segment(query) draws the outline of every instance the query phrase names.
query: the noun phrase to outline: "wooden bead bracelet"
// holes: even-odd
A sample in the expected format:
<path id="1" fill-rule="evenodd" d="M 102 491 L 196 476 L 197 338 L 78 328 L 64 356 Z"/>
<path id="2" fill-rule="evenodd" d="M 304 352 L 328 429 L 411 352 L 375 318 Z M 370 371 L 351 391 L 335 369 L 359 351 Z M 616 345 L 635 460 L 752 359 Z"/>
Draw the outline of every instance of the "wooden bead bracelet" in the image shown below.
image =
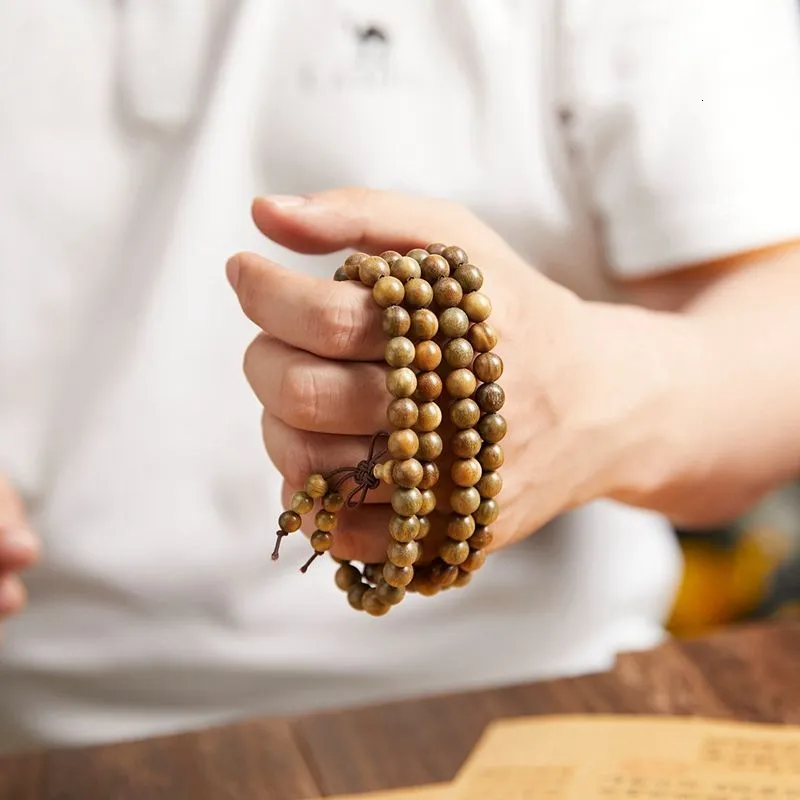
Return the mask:
<path id="1" fill-rule="evenodd" d="M 367 458 L 354 467 L 343 467 L 325 475 L 310 475 L 303 490 L 294 493 L 290 508 L 280 515 L 273 559 L 277 559 L 282 538 L 301 528 L 301 516 L 311 513 L 319 500 L 311 542 L 314 553 L 300 571 L 331 548 L 338 511 L 359 506 L 381 482 L 394 486 L 386 563 L 358 566 L 342 560 L 334 578 L 353 608 L 380 617 L 402 601 L 407 591 L 428 595 L 453 586 L 464 586 L 483 564 L 492 536 L 488 527 L 498 518 L 499 507 L 495 498 L 503 487 L 499 470 L 505 460 L 501 444 L 507 424 L 499 412 L 506 398 L 498 382 L 504 368 L 500 357 L 493 352 L 498 335 L 488 321 L 492 303 L 481 291 L 483 276 L 461 248 L 434 243 L 425 249 L 413 249 L 404 256 L 392 250 L 375 257 L 360 252 L 349 256 L 333 277 L 337 280 L 357 280 L 371 289 L 375 301 L 383 310 L 382 327 L 389 340 L 386 347 L 387 389 L 394 399 L 388 404 L 387 419 L 393 431 L 375 433 Z M 454 431 L 448 443 L 454 460 L 449 474 L 455 487 L 450 493 L 445 537 L 434 560 L 421 564 L 422 542 L 431 529 L 430 516 L 438 506 L 434 489 L 441 475 L 437 462 L 445 449 L 440 432 L 445 409 Z"/>

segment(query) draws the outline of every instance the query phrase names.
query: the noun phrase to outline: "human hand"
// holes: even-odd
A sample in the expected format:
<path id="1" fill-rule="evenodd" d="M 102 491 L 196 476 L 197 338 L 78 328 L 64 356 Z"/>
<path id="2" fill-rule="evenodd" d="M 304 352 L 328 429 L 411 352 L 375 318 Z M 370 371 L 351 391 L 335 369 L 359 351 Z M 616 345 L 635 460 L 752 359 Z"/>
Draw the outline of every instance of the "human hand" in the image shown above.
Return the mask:
<path id="1" fill-rule="evenodd" d="M 24 587 L 17 573 L 33 565 L 39 556 L 39 542 L 27 526 L 24 510 L 20 498 L 5 479 L 0 478 L 0 619 L 20 611 L 25 604 L 26 596 Z"/>
<path id="2" fill-rule="evenodd" d="M 254 221 L 267 237 L 299 253 L 329 253 L 350 247 L 377 254 L 390 249 L 404 252 L 436 240 L 461 245 L 484 274 L 484 291 L 493 301 L 492 323 L 499 333 L 498 353 L 506 364 L 501 381 L 507 398 L 502 412 L 507 421 L 500 520 L 492 526 L 494 548 L 528 535 L 562 511 L 624 487 L 652 416 L 666 405 L 662 366 L 653 362 L 639 313 L 586 303 L 535 271 L 493 231 L 464 208 L 446 202 L 376 191 L 348 189 L 321 193 L 308 198 L 258 199 L 253 206 Z M 263 330 L 245 355 L 245 375 L 263 406 L 263 439 L 270 457 L 286 480 L 284 499 L 303 486 L 307 475 L 355 464 L 367 455 L 370 435 L 386 426 L 387 395 L 379 308 L 363 285 L 317 279 L 291 272 L 254 254 L 235 255 L 228 263 L 228 275 L 246 315 Z M 337 557 L 370 563 L 384 561 L 391 507 L 387 487 L 371 492 L 366 506 L 340 514 L 332 552 Z M 435 491 L 446 499 L 450 493 L 444 479 Z"/>

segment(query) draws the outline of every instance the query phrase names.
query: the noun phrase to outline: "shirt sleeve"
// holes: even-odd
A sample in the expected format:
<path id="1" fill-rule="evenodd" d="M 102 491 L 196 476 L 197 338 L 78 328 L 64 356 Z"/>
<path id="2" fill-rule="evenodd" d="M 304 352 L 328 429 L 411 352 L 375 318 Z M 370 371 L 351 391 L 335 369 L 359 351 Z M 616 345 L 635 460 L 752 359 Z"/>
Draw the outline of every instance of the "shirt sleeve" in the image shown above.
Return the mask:
<path id="1" fill-rule="evenodd" d="M 607 267 L 620 278 L 639 277 L 800 238 L 800 0 L 616 0 L 610 2 L 564 1 L 564 46 L 567 101 L 571 114 L 572 147 L 605 244 Z"/>

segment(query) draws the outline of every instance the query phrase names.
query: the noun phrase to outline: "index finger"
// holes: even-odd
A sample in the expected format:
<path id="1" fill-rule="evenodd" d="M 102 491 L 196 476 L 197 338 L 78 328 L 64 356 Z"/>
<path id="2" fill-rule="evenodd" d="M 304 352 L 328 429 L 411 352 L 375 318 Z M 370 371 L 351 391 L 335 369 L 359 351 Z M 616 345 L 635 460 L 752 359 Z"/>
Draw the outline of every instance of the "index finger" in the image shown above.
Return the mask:
<path id="1" fill-rule="evenodd" d="M 379 360 L 384 353 L 385 339 L 381 330 L 381 311 L 366 288 L 354 282 L 328 281 L 289 271 L 254 253 L 241 253 L 232 257 L 227 263 L 227 274 L 245 314 L 266 333 L 292 346 L 325 358 L 341 360 Z"/>

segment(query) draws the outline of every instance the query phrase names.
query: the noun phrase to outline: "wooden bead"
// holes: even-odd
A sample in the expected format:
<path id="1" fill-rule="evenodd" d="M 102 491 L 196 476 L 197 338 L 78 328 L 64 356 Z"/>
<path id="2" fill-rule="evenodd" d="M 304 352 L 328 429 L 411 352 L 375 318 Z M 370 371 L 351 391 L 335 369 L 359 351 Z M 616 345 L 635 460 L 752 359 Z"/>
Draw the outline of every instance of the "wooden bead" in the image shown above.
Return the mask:
<path id="1" fill-rule="evenodd" d="M 490 316 L 492 309 L 491 300 L 484 294 L 476 291 L 464 294 L 460 307 L 467 315 L 472 322 L 480 323 L 485 321 Z"/>
<path id="2" fill-rule="evenodd" d="M 458 487 L 451 492 L 450 499 L 450 504 L 452 511 L 459 515 L 471 515 L 479 507 L 481 500 L 481 496 L 477 487 Z M 456 535 L 452 538 L 459 538 Z"/>
<path id="3" fill-rule="evenodd" d="M 326 493 L 328 489 L 328 485 L 326 479 L 320 474 L 311 474 L 307 480 L 305 490 L 308 495 L 315 499 L 322 498 Z"/>
<path id="4" fill-rule="evenodd" d="M 426 257 L 420 264 L 422 277 L 432 285 L 441 279 L 447 277 L 450 272 L 450 267 L 446 259 L 440 255 L 432 254 Z"/>
<path id="5" fill-rule="evenodd" d="M 461 563 L 460 568 L 465 571 L 469 572 L 473 572 L 481 568 L 484 564 L 486 560 L 486 550 L 480 550 L 470 549 L 470 553 L 465 561 Z"/>
<path id="6" fill-rule="evenodd" d="M 463 297 L 463 291 L 460 285 L 456 279 L 451 277 L 441 277 L 433 286 L 434 301 L 440 309 L 459 306 Z"/>
<path id="7" fill-rule="evenodd" d="M 492 413 L 499 411 L 503 407 L 505 400 L 505 395 L 504 391 L 500 385 L 496 383 L 484 383 L 476 390 L 475 399 L 483 412 Z"/>
<path id="8" fill-rule="evenodd" d="M 447 338 L 452 339 L 464 336 L 468 332 L 470 324 L 469 319 L 464 311 L 459 308 L 456 307 L 444 309 L 438 316 L 439 330 Z"/>
<path id="9" fill-rule="evenodd" d="M 434 461 L 439 458 L 443 450 L 443 443 L 440 435 L 434 431 L 419 434 L 418 443 L 417 458 L 422 461 Z"/>
<path id="10" fill-rule="evenodd" d="M 412 278 L 404 285 L 406 304 L 418 309 L 425 308 L 430 305 L 433 299 L 433 291 L 431 285 L 425 280 L 421 278 Z"/>
<path id="11" fill-rule="evenodd" d="M 397 605 L 404 599 L 406 592 L 405 587 L 394 587 L 382 580 L 376 587 L 377 596 L 388 605 Z"/>
<path id="12" fill-rule="evenodd" d="M 418 516 L 409 516 L 393 515 L 390 520 L 389 525 L 389 533 L 392 538 L 399 542 L 408 542 L 416 540 L 418 538 L 420 527 L 420 522 Z"/>
<path id="13" fill-rule="evenodd" d="M 414 576 L 414 569 L 412 566 L 398 567 L 390 562 L 387 562 L 383 568 L 383 577 L 386 583 L 394 587 L 404 587 L 408 585 Z"/>
<path id="14" fill-rule="evenodd" d="M 375 467 L 374 474 L 387 485 L 393 486 L 394 484 L 392 476 L 392 471 L 395 463 L 395 459 L 390 459 Z"/>
<path id="15" fill-rule="evenodd" d="M 409 367 L 402 367 L 388 371 L 386 379 L 386 386 L 388 390 L 394 397 L 399 398 L 411 397 L 414 393 L 417 387 L 417 379 L 415 373 Z"/>
<path id="16" fill-rule="evenodd" d="M 382 580 L 383 574 L 383 563 L 371 563 L 364 566 L 364 577 L 367 582 L 373 585 L 375 585 Z"/>
<path id="17" fill-rule="evenodd" d="M 441 588 L 434 583 L 425 571 L 417 576 L 414 582 L 408 586 L 408 590 L 419 594 L 426 597 L 431 597 L 436 595 L 440 592 Z"/>
<path id="18" fill-rule="evenodd" d="M 328 512 L 337 513 L 344 507 L 345 501 L 343 497 L 337 492 L 328 492 L 323 499 L 323 509 Z"/>
<path id="19" fill-rule="evenodd" d="M 469 330 L 467 337 L 475 350 L 482 353 L 490 351 L 497 345 L 498 337 L 494 327 L 488 322 L 481 322 L 473 325 Z"/>
<path id="20" fill-rule="evenodd" d="M 410 398 L 397 398 L 390 403 L 387 409 L 387 420 L 392 427 L 400 429 L 413 427 L 416 423 L 418 418 L 418 407 L 416 402 Z"/>
<path id="21" fill-rule="evenodd" d="M 403 599 L 406 595 L 406 591 L 404 586 L 390 586 L 386 581 L 382 581 L 374 588 L 383 602 L 391 606 L 395 606 L 399 603 L 403 603 Z"/>
<path id="22" fill-rule="evenodd" d="M 459 574 L 453 585 L 457 587 L 463 587 L 467 585 L 470 581 L 472 577 L 472 573 L 464 570 L 459 569 Z"/>
<path id="23" fill-rule="evenodd" d="M 436 370 L 440 364 L 442 359 L 442 353 L 438 344 L 430 340 L 425 340 L 417 343 L 414 362 L 414 366 L 421 371 L 429 371 Z"/>
<path id="24" fill-rule="evenodd" d="M 422 506 L 422 493 L 416 488 L 407 488 L 397 487 L 392 494 L 391 503 L 392 507 L 396 514 L 409 517 L 417 514 Z"/>
<path id="25" fill-rule="evenodd" d="M 439 586 L 444 587 L 451 585 L 456 580 L 459 571 L 457 566 L 451 565 L 446 563 L 440 558 L 435 558 L 428 569 L 428 574 L 432 582 Z"/>
<path id="26" fill-rule="evenodd" d="M 483 444 L 481 437 L 474 428 L 465 428 L 467 429 L 457 431 L 453 436 L 451 440 L 451 452 L 456 456 L 460 458 L 469 458 L 477 456 Z"/>
<path id="27" fill-rule="evenodd" d="M 476 427 L 485 442 L 492 444 L 499 442 L 503 439 L 507 431 L 507 424 L 505 419 L 501 414 L 494 413 L 485 415 L 479 422 Z"/>
<path id="28" fill-rule="evenodd" d="M 331 548 L 333 539 L 332 534 L 328 531 L 316 530 L 312 535 L 310 540 L 312 547 L 316 553 L 323 553 Z"/>
<path id="29" fill-rule="evenodd" d="M 395 485 L 406 488 L 414 488 L 418 486 L 423 476 L 423 468 L 420 462 L 414 458 L 407 459 L 395 462 L 392 472 L 392 478 Z"/>
<path id="30" fill-rule="evenodd" d="M 417 433 L 410 429 L 395 430 L 390 434 L 387 445 L 388 451 L 390 455 L 393 459 L 403 460 L 410 459 L 416 455 L 419 445 L 419 439 Z"/>
<path id="31" fill-rule="evenodd" d="M 417 488 L 423 491 L 433 488 L 438 483 L 440 476 L 439 466 L 434 462 L 426 461 L 422 463 L 423 472 L 423 476 Z"/>
<path id="32" fill-rule="evenodd" d="M 411 326 L 411 318 L 409 312 L 401 306 L 396 305 L 385 309 L 382 316 L 382 330 L 385 335 L 390 337 L 403 336 L 408 333 Z"/>
<path id="33" fill-rule="evenodd" d="M 449 417 L 452 423 L 459 429 L 471 429 L 477 424 L 481 416 L 480 408 L 476 402 L 469 398 L 462 398 L 451 405 L 449 409 Z"/>
<path id="34" fill-rule="evenodd" d="M 449 341 L 445 346 L 443 355 L 444 359 L 448 366 L 455 369 L 469 367 L 472 363 L 474 355 L 474 349 L 467 339 L 459 337 Z"/>
<path id="35" fill-rule="evenodd" d="M 347 591 L 352 586 L 361 581 L 361 572 L 355 567 L 349 563 L 345 563 L 338 568 L 335 574 L 335 583 L 340 590 Z"/>
<path id="36" fill-rule="evenodd" d="M 453 276 L 461 285 L 463 292 L 468 293 L 478 291 L 483 286 L 483 275 L 479 268 L 474 265 L 466 263 L 460 266 L 454 271 Z"/>
<path id="37" fill-rule="evenodd" d="M 466 398 L 471 396 L 475 391 L 477 384 L 474 374 L 469 370 L 464 368 L 455 370 L 449 373 L 445 380 L 445 386 L 450 396 L 454 398 Z M 482 433 L 479 427 L 478 431 Z"/>
<path id="38" fill-rule="evenodd" d="M 336 524 L 336 515 L 328 511 L 322 510 L 315 515 L 315 524 L 318 530 L 326 532 L 333 530 Z"/>
<path id="39" fill-rule="evenodd" d="M 419 546 L 416 541 L 405 542 L 405 543 L 392 540 L 389 544 L 387 550 L 387 557 L 390 562 L 398 567 L 404 567 L 413 565 L 419 556 Z"/>
<path id="40" fill-rule="evenodd" d="M 385 276 L 380 278 L 374 286 L 372 291 L 374 299 L 377 305 L 384 309 L 398 304 L 402 302 L 404 298 L 404 290 L 403 283 L 395 277 Z"/>
<path id="41" fill-rule="evenodd" d="M 396 368 L 409 366 L 413 363 L 415 356 L 415 347 L 412 341 L 405 337 L 394 337 L 387 342 L 385 350 L 385 360 L 388 365 Z"/>
<path id="42" fill-rule="evenodd" d="M 419 517 L 419 530 L 417 536 L 415 537 L 417 541 L 424 539 L 430 531 L 431 525 L 430 521 L 428 517 Z"/>
<path id="43" fill-rule="evenodd" d="M 483 446 L 477 457 L 482 467 L 485 471 L 497 470 L 504 465 L 504 450 L 500 444 L 490 444 Z"/>
<path id="44" fill-rule="evenodd" d="M 477 526 L 474 534 L 469 539 L 470 547 L 474 549 L 484 549 L 489 547 L 493 540 L 493 535 L 490 530 L 490 529 L 484 526 Z"/>
<path id="45" fill-rule="evenodd" d="M 390 606 L 383 601 L 378 594 L 376 589 L 370 587 L 364 594 L 362 598 L 362 604 L 363 608 L 369 615 L 378 617 L 388 613 Z"/>
<path id="46" fill-rule="evenodd" d="M 495 353 L 486 352 L 478 355 L 473 364 L 473 369 L 478 379 L 484 382 L 493 382 L 499 380 L 503 373 L 503 363 L 501 358 Z"/>
<path id="47" fill-rule="evenodd" d="M 449 262 L 451 269 L 455 269 L 460 266 L 468 262 L 468 257 L 466 253 L 462 248 L 455 246 L 447 246 L 442 253 L 442 256 Z"/>
<path id="48" fill-rule="evenodd" d="M 439 324 L 437 316 L 429 309 L 418 309 L 411 314 L 409 335 L 412 339 L 419 340 L 426 340 L 433 339 L 436 335 L 439 328 Z"/>
<path id="49" fill-rule="evenodd" d="M 294 532 L 300 529 L 302 522 L 300 515 L 293 511 L 285 511 L 278 517 L 278 526 L 281 531 L 288 533 Z"/>
<path id="50" fill-rule="evenodd" d="M 413 399 L 419 403 L 433 401 L 439 398 L 443 389 L 443 383 L 441 378 L 436 372 L 431 371 L 420 374 L 417 378 L 417 387 L 413 395 Z"/>
<path id="51" fill-rule="evenodd" d="M 350 279 L 344 266 L 340 266 L 342 267 L 337 268 L 334 274 L 333 279 L 338 282 L 342 282 L 350 280 Z"/>
<path id="52" fill-rule="evenodd" d="M 377 283 L 380 278 L 390 275 L 390 269 L 388 263 L 383 259 L 378 256 L 369 256 L 360 262 L 358 266 L 359 272 L 359 278 L 367 287 L 372 287 Z"/>
<path id="53" fill-rule="evenodd" d="M 395 277 L 404 283 L 413 278 L 419 278 L 421 274 L 420 264 L 415 259 L 408 257 L 402 257 L 390 265 L 391 275 Z"/>
<path id="54" fill-rule="evenodd" d="M 464 487 L 474 486 L 480 479 L 482 472 L 481 466 L 477 460 L 473 458 L 467 459 L 458 459 L 454 461 L 451 467 L 451 477 L 453 481 L 457 486 Z"/>
<path id="55" fill-rule="evenodd" d="M 347 275 L 349 280 L 359 280 L 359 267 L 362 261 L 368 258 L 368 254 L 358 252 L 350 255 L 345 261 L 343 267 Z"/>
<path id="56" fill-rule="evenodd" d="M 503 480 L 500 472 L 494 471 L 485 471 L 475 487 L 483 498 L 494 498 L 499 494 L 503 486 Z"/>
<path id="57" fill-rule="evenodd" d="M 356 610 L 363 610 L 362 600 L 364 595 L 370 587 L 364 583 L 357 583 L 350 587 L 347 594 L 348 603 Z"/>
<path id="58" fill-rule="evenodd" d="M 457 541 L 448 538 L 440 545 L 439 552 L 439 557 L 446 563 L 452 565 L 458 565 L 463 563 L 469 555 L 469 546 L 466 541 Z"/>
<path id="59" fill-rule="evenodd" d="M 393 250 L 388 250 L 380 254 L 381 259 L 382 258 L 391 266 L 404 256 L 400 253 Z"/>
<path id="60" fill-rule="evenodd" d="M 290 505 L 291 510 L 301 515 L 308 513 L 313 509 L 314 503 L 314 499 L 304 491 L 298 491 L 293 494 Z"/>
<path id="61" fill-rule="evenodd" d="M 415 248 L 411 250 L 405 255 L 416 260 L 420 264 L 428 257 L 429 253 L 427 250 L 420 248 Z"/>
<path id="62" fill-rule="evenodd" d="M 418 514 L 422 516 L 426 516 L 430 514 L 435 510 L 437 502 L 435 493 L 430 489 L 422 491 L 422 503 L 420 508 Z"/>
<path id="63" fill-rule="evenodd" d="M 445 244 L 436 242 L 429 245 L 425 248 L 428 253 L 432 254 L 441 255 L 447 247 Z"/>
<path id="64" fill-rule="evenodd" d="M 429 402 L 419 405 L 419 415 L 418 420 L 415 426 L 416 430 L 422 432 L 434 431 L 439 427 L 442 421 L 442 414 L 441 409 L 436 402 Z"/>
<path id="65" fill-rule="evenodd" d="M 499 514 L 499 506 L 496 500 L 492 499 L 484 499 L 473 515 L 476 524 L 487 526 L 495 522 Z"/>
<path id="66" fill-rule="evenodd" d="M 448 521 L 447 528 L 447 536 L 451 539 L 457 541 L 465 541 L 473 535 L 476 525 L 474 518 L 470 515 L 451 514 Z"/>

